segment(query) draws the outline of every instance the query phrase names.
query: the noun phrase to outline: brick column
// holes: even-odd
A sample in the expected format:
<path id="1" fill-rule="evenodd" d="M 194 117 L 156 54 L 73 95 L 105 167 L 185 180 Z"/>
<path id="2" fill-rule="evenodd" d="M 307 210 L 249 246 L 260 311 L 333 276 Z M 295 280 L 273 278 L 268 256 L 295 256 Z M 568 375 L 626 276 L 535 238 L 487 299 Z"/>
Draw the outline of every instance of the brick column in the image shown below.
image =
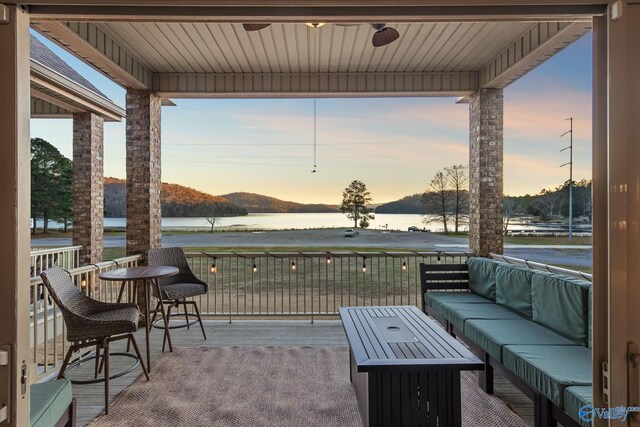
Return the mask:
<path id="1" fill-rule="evenodd" d="M 104 216 L 103 129 L 103 119 L 92 113 L 73 113 L 73 244 L 84 246 L 80 252 L 80 264 L 95 263 L 102 261 L 103 247 Z"/>
<path id="2" fill-rule="evenodd" d="M 502 254 L 503 250 L 503 95 L 502 89 L 482 89 L 471 97 L 470 108 L 470 138 L 469 179 L 470 196 L 469 219 L 469 244 L 471 251 L 482 256 L 487 256 L 490 252 Z"/>
<path id="3" fill-rule="evenodd" d="M 161 183 L 160 119 L 161 115 L 161 99 L 149 91 L 128 89 L 126 97 L 126 214 L 127 255 L 143 254 L 147 249 L 161 247 L 161 203 L 160 199 Z"/>

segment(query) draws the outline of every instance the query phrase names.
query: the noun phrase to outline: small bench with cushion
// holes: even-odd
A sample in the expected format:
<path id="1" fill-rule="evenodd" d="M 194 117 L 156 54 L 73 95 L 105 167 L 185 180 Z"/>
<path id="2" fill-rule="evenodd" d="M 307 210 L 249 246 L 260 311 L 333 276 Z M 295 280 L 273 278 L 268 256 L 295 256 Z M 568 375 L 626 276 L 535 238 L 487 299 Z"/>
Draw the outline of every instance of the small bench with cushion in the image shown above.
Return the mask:
<path id="1" fill-rule="evenodd" d="M 76 423 L 76 405 L 75 400 L 72 396 L 71 383 L 68 379 L 59 379 L 50 381 L 32 384 L 30 388 L 30 427 L 75 427 Z"/>
<path id="2" fill-rule="evenodd" d="M 460 337 L 485 361 L 486 369 L 480 376 L 481 386 L 489 393 L 493 393 L 493 368 L 497 369 L 534 401 L 536 425 L 555 425 L 558 421 L 567 426 L 588 425 L 579 419 L 579 407 L 592 402 L 591 299 L 591 282 L 521 267 L 486 258 L 472 257 L 464 264 L 421 264 L 420 270 L 425 312 L 440 321 L 450 333 Z"/>

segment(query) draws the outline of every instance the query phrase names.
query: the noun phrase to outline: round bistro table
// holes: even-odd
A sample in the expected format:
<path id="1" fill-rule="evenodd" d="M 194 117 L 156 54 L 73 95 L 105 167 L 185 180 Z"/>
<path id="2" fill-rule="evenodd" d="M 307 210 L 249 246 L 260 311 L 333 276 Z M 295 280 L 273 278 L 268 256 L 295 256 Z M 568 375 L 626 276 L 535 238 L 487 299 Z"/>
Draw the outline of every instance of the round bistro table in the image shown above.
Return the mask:
<path id="1" fill-rule="evenodd" d="M 150 286 L 155 286 L 159 296 L 161 296 L 160 289 L 158 283 L 159 278 L 175 275 L 179 272 L 178 268 L 167 266 L 137 266 L 135 267 L 121 268 L 104 272 L 100 274 L 99 279 L 107 281 L 118 281 L 122 282 L 118 297 L 118 302 L 120 302 L 127 282 L 131 282 L 135 288 L 134 295 L 137 295 L 137 284 L 141 282 L 144 284 L 145 327 L 147 366 L 148 373 L 151 371 L 150 342 L 151 315 L 150 302 Z M 159 298 L 160 308 L 165 326 L 168 329 L 168 320 L 165 315 L 162 297 Z M 171 339 L 168 337 L 169 348 L 172 349 Z"/>

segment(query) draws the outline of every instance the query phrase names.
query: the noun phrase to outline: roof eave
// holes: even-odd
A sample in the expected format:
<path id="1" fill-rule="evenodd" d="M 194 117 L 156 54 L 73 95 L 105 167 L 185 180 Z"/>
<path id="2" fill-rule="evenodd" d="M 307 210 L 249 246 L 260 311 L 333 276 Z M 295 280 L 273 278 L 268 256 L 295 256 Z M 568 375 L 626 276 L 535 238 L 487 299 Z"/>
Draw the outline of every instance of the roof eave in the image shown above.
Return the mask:
<path id="1" fill-rule="evenodd" d="M 97 114 L 102 117 L 107 121 L 121 121 L 125 116 L 125 110 L 115 104 L 111 101 L 101 96 L 38 62 L 32 59 L 31 62 L 31 80 L 45 85 L 50 89 L 71 102 L 82 105 L 86 110 Z"/>

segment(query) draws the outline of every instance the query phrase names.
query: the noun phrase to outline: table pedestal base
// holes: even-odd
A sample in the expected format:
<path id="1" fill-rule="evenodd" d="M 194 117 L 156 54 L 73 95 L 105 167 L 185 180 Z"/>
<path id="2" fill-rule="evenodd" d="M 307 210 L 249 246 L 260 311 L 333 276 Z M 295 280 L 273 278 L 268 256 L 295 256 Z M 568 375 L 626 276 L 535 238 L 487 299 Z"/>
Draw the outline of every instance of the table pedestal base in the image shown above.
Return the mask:
<path id="1" fill-rule="evenodd" d="M 364 426 L 369 427 L 433 426 L 442 427 L 446 426 L 457 427 L 461 426 L 461 407 L 460 370 L 442 369 L 403 371 L 397 366 L 390 366 L 388 370 L 369 372 L 358 372 L 353 354 L 350 350 L 351 380 L 354 387 Z"/>

